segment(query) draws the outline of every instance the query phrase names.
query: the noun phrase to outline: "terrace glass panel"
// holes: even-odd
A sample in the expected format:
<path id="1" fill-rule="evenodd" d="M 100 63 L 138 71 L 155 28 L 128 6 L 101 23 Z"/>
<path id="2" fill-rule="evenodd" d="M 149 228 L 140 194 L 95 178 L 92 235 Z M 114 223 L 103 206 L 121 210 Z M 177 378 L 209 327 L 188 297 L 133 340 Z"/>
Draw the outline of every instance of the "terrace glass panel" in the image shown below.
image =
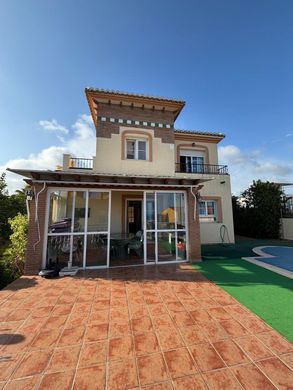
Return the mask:
<path id="1" fill-rule="evenodd" d="M 159 232 L 157 233 L 158 237 L 157 239 L 158 243 L 158 260 L 159 262 L 170 261 L 176 260 L 175 236 L 175 233 L 171 232 Z"/>
<path id="2" fill-rule="evenodd" d="M 157 229 L 162 230 L 176 229 L 175 228 L 175 214 L 174 193 L 157 193 Z"/>
<path id="3" fill-rule="evenodd" d="M 88 225 L 87 232 L 104 232 L 108 230 L 108 220 L 109 198 L 109 192 L 89 192 L 88 211 Z"/>
<path id="4" fill-rule="evenodd" d="M 60 191 L 55 191 L 50 194 L 49 222 L 48 227 L 48 233 L 71 233 L 72 212 L 73 196 L 73 191 L 64 191 L 58 190 Z"/>

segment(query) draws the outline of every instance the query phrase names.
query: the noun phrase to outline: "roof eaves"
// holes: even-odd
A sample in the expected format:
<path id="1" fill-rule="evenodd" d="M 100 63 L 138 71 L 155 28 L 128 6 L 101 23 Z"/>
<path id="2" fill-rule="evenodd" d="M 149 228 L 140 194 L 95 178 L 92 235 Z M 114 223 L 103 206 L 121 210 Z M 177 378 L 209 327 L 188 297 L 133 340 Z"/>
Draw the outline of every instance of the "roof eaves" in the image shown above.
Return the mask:
<path id="1" fill-rule="evenodd" d="M 176 103 L 185 104 L 185 101 L 182 99 L 178 99 L 165 97 L 150 95 L 134 93 L 123 91 L 107 89 L 88 87 L 86 87 L 84 91 L 93 92 L 118 95 L 122 95 L 132 97 L 136 97 L 161 101 L 167 101 Z"/>
<path id="2" fill-rule="evenodd" d="M 190 130 L 174 129 L 174 133 L 183 134 L 197 135 L 210 136 L 222 138 L 225 138 L 225 134 L 216 132 L 211 132 L 196 130 Z"/>

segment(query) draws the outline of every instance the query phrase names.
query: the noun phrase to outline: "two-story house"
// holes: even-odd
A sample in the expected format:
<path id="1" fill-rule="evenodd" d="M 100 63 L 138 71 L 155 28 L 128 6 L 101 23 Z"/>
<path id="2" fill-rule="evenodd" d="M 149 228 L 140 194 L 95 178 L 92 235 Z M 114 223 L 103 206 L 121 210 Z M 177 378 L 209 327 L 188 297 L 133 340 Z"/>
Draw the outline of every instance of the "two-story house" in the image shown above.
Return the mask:
<path id="1" fill-rule="evenodd" d="M 218 165 L 217 145 L 225 136 L 221 133 L 180 130 L 173 128 L 176 119 L 185 105 L 185 101 L 90 88 L 85 91 L 96 132 L 96 156 L 87 159 L 64 155 L 62 169 L 50 170 L 10 170 L 26 177 L 25 181 L 33 187 L 29 204 L 30 216 L 26 268 L 26 273 L 34 274 L 51 262 L 57 262 L 68 269 L 120 266 L 188 261 L 199 261 L 201 257 L 201 243 L 219 243 L 224 236 L 234 243 L 230 180 L 226 166 Z"/>

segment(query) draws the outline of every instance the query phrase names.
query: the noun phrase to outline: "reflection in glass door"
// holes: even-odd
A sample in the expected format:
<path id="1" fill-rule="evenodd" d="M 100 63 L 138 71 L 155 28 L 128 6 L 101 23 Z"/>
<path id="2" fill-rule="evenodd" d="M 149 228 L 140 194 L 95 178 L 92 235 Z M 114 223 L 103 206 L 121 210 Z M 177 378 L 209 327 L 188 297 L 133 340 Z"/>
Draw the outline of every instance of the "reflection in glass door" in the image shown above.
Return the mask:
<path id="1" fill-rule="evenodd" d="M 108 244 L 110 218 L 109 215 L 110 191 L 90 191 L 52 190 L 50 193 L 48 224 L 46 265 L 54 263 L 58 263 L 61 268 L 68 266 L 80 267 L 92 267 L 107 266 L 109 263 L 108 250 L 109 242 Z"/>
<path id="2" fill-rule="evenodd" d="M 185 193 L 181 192 L 171 192 L 155 191 L 153 192 L 145 192 L 145 254 L 146 262 L 157 262 L 155 263 L 165 262 L 182 261 L 187 260 L 187 256 L 186 211 L 186 204 Z"/>

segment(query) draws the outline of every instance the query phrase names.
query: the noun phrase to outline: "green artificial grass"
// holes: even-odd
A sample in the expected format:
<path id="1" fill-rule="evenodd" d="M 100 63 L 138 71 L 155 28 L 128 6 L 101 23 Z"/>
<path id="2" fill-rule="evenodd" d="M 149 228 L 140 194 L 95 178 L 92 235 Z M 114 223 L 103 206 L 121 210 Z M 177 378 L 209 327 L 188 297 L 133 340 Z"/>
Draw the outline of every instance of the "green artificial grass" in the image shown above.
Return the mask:
<path id="1" fill-rule="evenodd" d="M 257 246 L 268 245 L 274 245 L 293 246 L 292 242 L 250 240 L 224 246 L 220 245 L 204 245 L 202 249 L 203 258 L 204 262 L 194 265 L 196 269 L 200 270 L 206 277 L 217 284 L 288 339 L 293 342 L 293 280 L 285 277 L 241 259 L 244 256 L 253 256 L 252 248 Z"/>

